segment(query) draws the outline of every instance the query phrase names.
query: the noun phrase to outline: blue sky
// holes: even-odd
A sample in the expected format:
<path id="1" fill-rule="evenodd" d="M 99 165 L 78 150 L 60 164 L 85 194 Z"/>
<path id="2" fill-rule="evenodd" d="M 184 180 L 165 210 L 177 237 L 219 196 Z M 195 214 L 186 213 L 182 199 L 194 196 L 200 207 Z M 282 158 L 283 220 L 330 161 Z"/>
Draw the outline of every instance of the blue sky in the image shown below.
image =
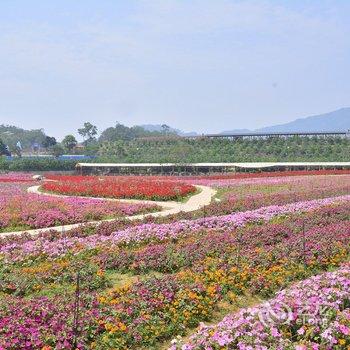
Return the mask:
<path id="1" fill-rule="evenodd" d="M 299 117 L 323 113 L 350 105 L 350 1 L 297 1 L 171 0 L 138 1 L 134 0 L 41 0 L 0 0 L 0 123 L 17 125 L 26 128 L 43 128 L 50 134 L 60 137 L 78 128 L 85 121 L 91 121 L 101 129 L 112 125 L 117 121 L 129 125 L 155 123 L 165 123 L 186 131 L 211 132 L 241 128 L 254 128 L 290 121 Z"/>

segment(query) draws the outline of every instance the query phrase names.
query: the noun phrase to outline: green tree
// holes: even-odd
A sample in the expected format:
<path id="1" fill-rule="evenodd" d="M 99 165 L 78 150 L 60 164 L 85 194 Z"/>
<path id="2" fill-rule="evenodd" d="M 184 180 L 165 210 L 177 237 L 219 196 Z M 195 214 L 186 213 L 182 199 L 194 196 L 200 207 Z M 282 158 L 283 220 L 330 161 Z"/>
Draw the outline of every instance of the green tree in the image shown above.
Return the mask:
<path id="1" fill-rule="evenodd" d="M 162 124 L 161 127 L 162 133 L 166 135 L 170 133 L 170 127 L 166 124 Z"/>
<path id="2" fill-rule="evenodd" d="M 99 142 L 110 142 L 120 140 L 133 140 L 138 138 L 145 137 L 162 136 L 162 133 L 158 131 L 150 131 L 146 130 L 142 127 L 138 126 L 129 127 L 119 123 L 117 121 L 115 127 L 110 127 L 104 130 L 101 134 L 99 138 Z"/>
<path id="3" fill-rule="evenodd" d="M 83 126 L 83 128 L 78 129 L 78 133 L 84 138 L 84 143 L 86 143 L 96 139 L 97 131 L 97 127 L 92 124 L 89 122 L 85 122 Z"/>
<path id="4" fill-rule="evenodd" d="M 22 150 L 16 143 L 15 145 L 11 145 L 10 148 L 10 152 L 13 154 L 17 155 L 18 157 L 22 157 Z"/>
<path id="5" fill-rule="evenodd" d="M 57 144 L 57 141 L 55 137 L 46 136 L 43 142 L 42 141 L 42 146 L 46 149 L 47 149 Z"/>
<path id="6" fill-rule="evenodd" d="M 46 136 L 42 129 L 29 130 L 25 130 L 14 126 L 4 125 L 0 125 L 0 137 L 3 141 L 6 144 L 12 149 L 14 150 L 18 141 L 20 141 L 22 146 L 23 150 L 30 149 L 34 143 L 42 144 Z"/>
<path id="7" fill-rule="evenodd" d="M 66 135 L 62 141 L 62 146 L 69 151 L 71 151 L 76 147 L 77 143 L 77 141 L 73 135 Z"/>
<path id="8" fill-rule="evenodd" d="M 0 139 L 0 156 L 4 155 L 9 156 L 10 154 L 10 153 L 7 147 L 4 142 Z"/>
<path id="9" fill-rule="evenodd" d="M 56 143 L 56 144 L 50 147 L 49 150 L 50 154 L 57 158 L 58 157 L 64 154 L 64 149 L 61 145 Z"/>

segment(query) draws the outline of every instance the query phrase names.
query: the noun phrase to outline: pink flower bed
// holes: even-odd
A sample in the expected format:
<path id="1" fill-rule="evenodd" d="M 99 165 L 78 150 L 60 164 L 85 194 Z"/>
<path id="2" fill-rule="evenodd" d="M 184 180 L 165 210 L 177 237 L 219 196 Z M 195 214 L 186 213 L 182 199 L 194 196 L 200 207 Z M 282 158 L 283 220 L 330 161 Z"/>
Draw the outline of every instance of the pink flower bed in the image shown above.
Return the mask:
<path id="1" fill-rule="evenodd" d="M 182 344 L 178 340 L 174 339 L 169 350 L 235 349 L 244 350 L 251 350 L 256 349 L 263 350 L 274 349 L 317 350 L 348 349 L 350 345 L 350 265 L 347 264 L 335 272 L 326 273 L 308 279 L 296 284 L 290 288 L 280 292 L 271 300 L 252 308 L 244 309 L 239 312 L 226 317 L 216 325 L 212 326 L 202 325 L 199 330 L 186 344 Z"/>
<path id="2" fill-rule="evenodd" d="M 113 217 L 128 216 L 151 211 L 158 208 L 152 205 L 138 204 L 128 204 L 111 201 L 83 198 L 59 198 L 26 193 L 27 186 L 23 184 L 5 183 L 0 184 L 0 231 L 5 231 L 30 228 L 42 228 L 65 224 L 70 224 L 90 221 Z"/>
<path id="3" fill-rule="evenodd" d="M 310 185 L 315 184 L 322 182 L 331 183 L 329 182 L 337 181 L 341 182 L 342 181 L 348 182 L 350 179 L 350 175 L 346 174 L 342 175 L 338 175 L 330 176 L 320 175 L 316 177 L 314 176 L 289 176 L 271 177 L 245 178 L 241 179 L 231 178 L 215 179 L 207 178 L 209 179 L 203 178 L 189 180 L 185 180 L 194 184 L 199 185 L 210 186 L 219 188 L 249 185 L 255 185 L 259 186 L 270 185 L 278 185 L 289 184 L 297 186 L 298 185 L 304 186 L 308 184 Z"/>
<path id="4" fill-rule="evenodd" d="M 34 174 L 26 173 L 16 173 L 18 172 L 12 173 L 6 173 L 4 174 L 0 173 L 0 183 L 3 182 L 7 182 L 11 183 L 18 182 L 29 182 L 34 181 L 32 177 L 33 175 Z"/>
<path id="5" fill-rule="evenodd" d="M 290 183 L 297 182 L 303 178 L 297 177 L 268 177 L 266 178 L 259 178 L 237 179 L 233 178 L 219 179 L 203 179 L 185 180 L 198 185 L 208 186 L 215 187 L 228 187 L 246 185 L 253 185 L 258 184 L 256 185 L 272 184 L 270 185 L 277 184 L 285 184 Z"/>
<path id="6" fill-rule="evenodd" d="M 305 201 L 279 206 L 271 206 L 249 211 L 220 216 L 207 217 L 194 220 L 183 220 L 165 224 L 148 223 L 130 227 L 116 232 L 108 236 L 96 234 L 85 237 L 67 237 L 53 241 L 43 238 L 22 242 L 17 242 L 3 245 L 0 249 L 0 254 L 6 259 L 13 261 L 21 261 L 29 256 L 33 257 L 48 256 L 52 258 L 67 254 L 70 251 L 78 251 L 84 249 L 92 249 L 105 244 L 110 245 L 114 245 L 153 241 L 162 241 L 168 239 L 174 239 L 187 236 L 206 229 L 217 230 L 231 229 L 244 226 L 249 223 L 262 221 L 266 222 L 277 216 L 285 215 L 310 211 L 326 206 L 346 201 L 350 201 L 350 195 L 309 201 Z"/>
<path id="7" fill-rule="evenodd" d="M 305 201 L 345 195 L 350 193 L 350 175 L 344 175 L 340 176 L 313 176 L 295 177 L 246 179 L 240 180 L 226 180 L 226 185 L 221 187 L 222 191 L 220 201 L 213 201 L 210 205 L 205 207 L 201 212 L 204 212 L 206 216 L 222 215 L 249 210 L 257 209 L 264 206 L 281 205 L 301 201 Z"/>
<path id="8" fill-rule="evenodd" d="M 346 169 L 340 170 L 336 170 L 302 170 L 280 171 L 271 171 L 255 172 L 251 172 L 245 173 L 247 172 L 229 173 L 222 173 L 210 175 L 194 176 L 188 177 L 191 179 L 212 179 L 210 180 L 219 179 L 244 179 L 261 178 L 282 177 L 301 176 L 305 176 L 305 175 L 309 176 L 314 175 L 312 176 L 327 175 L 341 175 L 350 174 L 350 170 Z"/>

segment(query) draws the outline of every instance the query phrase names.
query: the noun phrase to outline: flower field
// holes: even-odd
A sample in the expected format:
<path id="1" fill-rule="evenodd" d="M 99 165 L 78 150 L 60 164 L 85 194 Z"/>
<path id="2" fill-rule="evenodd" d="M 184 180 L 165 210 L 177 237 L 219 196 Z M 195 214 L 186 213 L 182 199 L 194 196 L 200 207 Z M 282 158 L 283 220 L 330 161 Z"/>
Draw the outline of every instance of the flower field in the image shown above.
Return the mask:
<path id="1" fill-rule="evenodd" d="M 182 220 L 177 222 L 161 224 L 153 223 L 147 223 L 129 227 L 123 230 L 112 232 L 108 235 L 92 234 L 82 237 L 58 237 L 55 241 L 50 238 L 41 238 L 18 243 L 13 243 L 0 247 L 0 250 L 4 255 L 11 254 L 11 259 L 21 259 L 22 254 L 29 254 L 32 258 L 43 255 L 52 257 L 56 257 L 67 253 L 68 249 L 76 252 L 85 248 L 92 249 L 102 245 L 114 246 L 121 244 L 146 243 L 164 241 L 171 239 L 178 239 L 206 230 L 216 231 L 242 227 L 250 223 L 266 222 L 278 216 L 308 211 L 345 201 L 350 201 L 350 196 L 346 196 L 294 203 L 289 205 L 265 207 L 252 211 L 227 215 L 202 218 L 194 220 Z"/>
<path id="2" fill-rule="evenodd" d="M 109 176 L 105 177 L 83 176 L 49 176 L 49 179 L 56 181 L 47 182 L 41 187 L 46 191 L 60 194 L 71 195 L 116 198 L 129 198 L 155 200 L 178 200 L 188 195 L 192 194 L 197 191 L 194 186 L 165 178 L 160 177 L 126 176 Z"/>
<path id="3" fill-rule="evenodd" d="M 221 195 L 220 202 L 214 202 L 209 206 L 205 208 L 205 215 L 211 215 L 228 214 L 234 211 L 244 211 L 259 208 L 263 206 L 278 205 L 297 202 L 345 195 L 350 193 L 350 175 L 345 175 L 338 176 L 287 176 L 260 178 L 212 180 L 208 179 L 196 180 L 197 184 L 217 187 Z"/>
<path id="4" fill-rule="evenodd" d="M 253 184 L 236 183 L 247 179 L 230 179 L 230 186 L 219 187 L 218 197 L 222 202 L 214 202 L 203 210 L 188 214 L 181 213 L 164 218 L 151 218 L 130 222 L 121 219 L 96 226 L 84 225 L 63 233 L 46 232 L 36 236 L 20 235 L 0 238 L 0 350 L 107 349 L 127 350 L 152 349 L 156 350 L 279 349 L 311 350 L 350 349 L 350 206 L 349 175 L 335 175 L 284 177 L 288 182 L 279 181 L 282 177 L 256 179 Z M 27 184 L 6 184 L 14 193 Z"/>
<path id="5" fill-rule="evenodd" d="M 350 297 L 350 264 L 341 267 L 338 271 L 323 274 L 306 280 L 288 289 L 278 293 L 275 297 L 268 302 L 226 317 L 223 321 L 212 327 L 203 326 L 198 333 L 194 335 L 186 345 L 179 346 L 178 341 L 174 341 L 171 350 L 183 349 L 190 350 L 209 348 L 213 349 L 224 348 L 250 349 L 254 345 L 259 344 L 259 349 L 295 349 L 299 350 L 316 349 L 347 349 L 350 343 L 349 339 L 350 333 L 350 312 L 348 304 Z"/>
<path id="6" fill-rule="evenodd" d="M 324 175 L 343 175 L 350 174 L 350 170 L 345 169 L 341 170 L 329 169 L 324 170 L 303 170 L 281 171 L 266 172 L 240 173 L 233 173 L 217 174 L 206 176 L 205 175 L 205 179 L 209 180 L 224 179 L 234 179 L 238 180 L 242 179 L 265 178 L 263 179 L 269 178 L 280 177 L 301 176 Z M 190 180 L 203 180 L 204 176 L 193 176 Z"/>
<path id="7" fill-rule="evenodd" d="M 113 202 L 109 202 L 101 200 L 84 198 L 57 198 L 27 193 L 28 186 L 35 184 L 29 177 L 17 176 L 7 176 L 0 179 L 0 232 L 40 228 L 48 227 L 67 224 L 80 223 L 96 220 L 133 215 L 158 210 L 157 206 L 146 204 L 129 204 Z"/>
<path id="8" fill-rule="evenodd" d="M 3 183 L 7 182 L 10 183 L 19 183 L 23 182 L 24 183 L 28 183 L 33 182 L 32 174 L 24 173 L 10 173 L 8 174 L 0 174 L 0 182 Z"/>

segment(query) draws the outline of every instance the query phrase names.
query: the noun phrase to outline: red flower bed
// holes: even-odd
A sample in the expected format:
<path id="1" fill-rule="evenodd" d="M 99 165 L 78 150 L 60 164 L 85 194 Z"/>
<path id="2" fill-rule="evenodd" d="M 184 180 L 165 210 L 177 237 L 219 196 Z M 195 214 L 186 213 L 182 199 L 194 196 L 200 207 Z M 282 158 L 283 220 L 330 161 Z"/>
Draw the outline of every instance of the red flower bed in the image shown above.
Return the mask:
<path id="1" fill-rule="evenodd" d="M 194 186 L 182 183 L 178 181 L 174 181 L 160 177 L 124 176 L 106 176 L 102 177 L 90 176 L 51 176 L 47 177 L 53 181 L 47 182 L 41 187 L 46 191 L 62 194 L 84 196 L 99 197 L 122 198 L 147 199 L 154 200 L 176 200 L 181 198 L 196 191 Z"/>

